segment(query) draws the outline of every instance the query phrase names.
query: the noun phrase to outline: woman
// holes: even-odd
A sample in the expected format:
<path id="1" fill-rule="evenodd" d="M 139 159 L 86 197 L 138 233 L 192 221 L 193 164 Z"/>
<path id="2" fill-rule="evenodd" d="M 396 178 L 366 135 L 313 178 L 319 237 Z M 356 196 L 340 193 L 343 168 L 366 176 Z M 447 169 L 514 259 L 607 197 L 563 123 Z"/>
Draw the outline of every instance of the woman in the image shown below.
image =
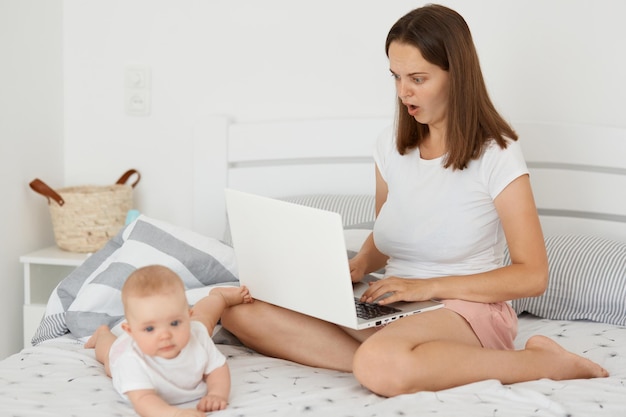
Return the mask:
<path id="1" fill-rule="evenodd" d="M 597 364 L 568 352 L 547 337 L 533 336 L 523 350 L 513 351 L 518 319 L 506 300 L 542 294 L 546 287 L 548 275 L 547 256 L 526 166 L 514 131 L 496 111 L 487 93 L 472 38 L 464 19 L 451 9 L 431 4 L 408 13 L 391 28 L 385 45 L 399 100 L 396 133 L 379 139 L 375 153 L 376 169 L 376 222 L 374 231 L 350 263 L 353 282 L 361 280 L 365 274 L 385 266 L 387 278 L 371 285 L 362 300 L 371 302 L 386 293 L 393 293 L 380 304 L 401 300 L 410 301 L 435 298 L 444 301 L 444 308 L 400 319 L 382 328 L 354 331 L 258 301 L 233 307 L 224 312 L 222 323 L 246 345 L 262 353 L 314 366 L 354 372 L 355 377 L 366 387 L 379 395 L 390 396 L 424 390 L 439 390 L 486 379 L 512 383 L 542 378 L 565 379 L 607 376 L 607 372 Z M 512 265 L 502 267 L 503 251 L 508 244 Z"/>

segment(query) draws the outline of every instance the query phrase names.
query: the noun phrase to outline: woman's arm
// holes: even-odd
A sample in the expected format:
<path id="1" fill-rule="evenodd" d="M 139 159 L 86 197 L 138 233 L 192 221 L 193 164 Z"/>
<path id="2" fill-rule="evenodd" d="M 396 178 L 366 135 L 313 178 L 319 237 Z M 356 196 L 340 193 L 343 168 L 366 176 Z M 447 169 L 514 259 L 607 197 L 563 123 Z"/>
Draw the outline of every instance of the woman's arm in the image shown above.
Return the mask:
<path id="1" fill-rule="evenodd" d="M 350 267 L 351 277 L 353 282 L 358 282 L 362 279 L 364 275 L 383 268 L 386 264 L 388 257 L 380 252 L 375 246 L 372 233 L 371 232 L 357 254 L 350 261 Z M 387 197 L 388 188 L 386 183 L 383 179 L 377 167 L 376 168 L 376 180 L 375 213 L 377 217 Z"/>

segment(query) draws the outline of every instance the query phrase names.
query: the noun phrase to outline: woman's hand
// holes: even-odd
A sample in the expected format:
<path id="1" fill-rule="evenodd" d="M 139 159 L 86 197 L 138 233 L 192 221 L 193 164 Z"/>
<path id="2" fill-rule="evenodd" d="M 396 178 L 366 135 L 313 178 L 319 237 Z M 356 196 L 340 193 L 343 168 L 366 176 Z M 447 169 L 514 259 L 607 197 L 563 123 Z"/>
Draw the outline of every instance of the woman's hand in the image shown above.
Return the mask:
<path id="1" fill-rule="evenodd" d="M 354 283 L 360 282 L 366 274 L 366 263 L 360 260 L 361 256 L 360 258 L 358 255 L 349 260 L 349 264 L 351 277 L 351 281 Z"/>
<path id="2" fill-rule="evenodd" d="M 392 276 L 369 284 L 369 288 L 365 291 L 361 298 L 361 301 L 371 303 L 375 302 L 382 305 L 392 303 L 398 301 L 423 301 L 433 298 L 433 284 L 434 280 L 430 279 L 410 279 L 394 277 Z"/>

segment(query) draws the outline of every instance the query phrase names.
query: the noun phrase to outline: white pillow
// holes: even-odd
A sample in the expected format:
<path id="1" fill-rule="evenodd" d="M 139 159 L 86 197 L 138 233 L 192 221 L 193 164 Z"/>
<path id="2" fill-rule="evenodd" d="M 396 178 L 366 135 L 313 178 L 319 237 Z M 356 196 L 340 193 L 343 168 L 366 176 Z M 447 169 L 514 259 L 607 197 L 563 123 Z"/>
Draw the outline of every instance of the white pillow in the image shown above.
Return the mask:
<path id="1" fill-rule="evenodd" d="M 120 290 L 127 277 L 137 268 L 152 264 L 164 265 L 175 271 L 184 282 L 190 303 L 194 303 L 204 293 L 208 294 L 209 287 L 220 285 L 238 285 L 236 263 L 233 249 L 215 239 L 142 215 L 123 229 L 100 250 L 92 255 L 58 285 L 50 297 L 44 318 L 33 339 L 33 345 L 69 332 L 78 338 L 85 338 L 91 335 L 97 327 L 103 324 L 113 327 L 123 319 L 123 309 Z"/>

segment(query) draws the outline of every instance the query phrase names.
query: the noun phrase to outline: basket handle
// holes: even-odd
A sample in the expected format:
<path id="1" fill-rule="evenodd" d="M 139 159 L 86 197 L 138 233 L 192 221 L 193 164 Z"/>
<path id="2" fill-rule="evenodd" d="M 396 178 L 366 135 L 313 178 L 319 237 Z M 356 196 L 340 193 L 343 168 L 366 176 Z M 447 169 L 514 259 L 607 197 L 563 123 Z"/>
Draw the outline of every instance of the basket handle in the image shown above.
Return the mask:
<path id="1" fill-rule="evenodd" d="M 132 189 L 133 188 L 137 185 L 141 178 L 141 177 L 140 173 L 136 170 L 135 169 L 131 169 L 127 171 L 117 180 L 116 184 L 121 184 L 121 185 L 125 184 L 132 175 L 136 174 L 137 178 L 131 185 Z"/>
<path id="2" fill-rule="evenodd" d="M 56 201 L 60 205 L 58 206 L 63 206 L 65 202 L 62 197 L 44 182 L 37 178 L 29 183 L 29 186 L 36 192 L 42 195 L 48 199 L 48 203 L 52 199 Z"/>

